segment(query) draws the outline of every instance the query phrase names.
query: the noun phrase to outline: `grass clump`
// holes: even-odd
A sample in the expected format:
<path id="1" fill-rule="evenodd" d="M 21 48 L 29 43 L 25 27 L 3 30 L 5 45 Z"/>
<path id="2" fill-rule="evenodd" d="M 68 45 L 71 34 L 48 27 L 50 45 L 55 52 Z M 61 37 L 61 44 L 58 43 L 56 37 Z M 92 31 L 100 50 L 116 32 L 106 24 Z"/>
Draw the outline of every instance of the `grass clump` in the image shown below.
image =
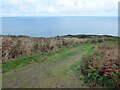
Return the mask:
<path id="1" fill-rule="evenodd" d="M 2 72 L 10 71 L 11 70 L 16 69 L 30 63 L 33 61 L 34 61 L 39 58 L 43 56 L 41 55 L 35 55 L 31 56 L 25 55 L 23 55 L 18 58 L 13 59 L 9 61 L 5 62 L 2 63 Z"/>

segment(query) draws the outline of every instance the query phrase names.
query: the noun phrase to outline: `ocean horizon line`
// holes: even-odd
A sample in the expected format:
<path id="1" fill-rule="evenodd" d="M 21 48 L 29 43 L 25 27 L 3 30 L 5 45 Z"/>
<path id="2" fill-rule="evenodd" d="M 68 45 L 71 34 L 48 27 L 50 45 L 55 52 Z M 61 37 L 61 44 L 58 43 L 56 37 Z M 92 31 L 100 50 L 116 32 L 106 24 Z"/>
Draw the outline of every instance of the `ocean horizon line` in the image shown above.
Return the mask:
<path id="1" fill-rule="evenodd" d="M 84 17 L 82 18 L 87 17 L 99 17 L 97 18 L 101 17 L 112 18 L 110 17 L 114 18 L 112 17 L 117 18 L 120 16 L 2 16 L 4 18 L 5 17 L 9 18 L 7 17 L 77 17 L 75 18 L 80 17 Z"/>

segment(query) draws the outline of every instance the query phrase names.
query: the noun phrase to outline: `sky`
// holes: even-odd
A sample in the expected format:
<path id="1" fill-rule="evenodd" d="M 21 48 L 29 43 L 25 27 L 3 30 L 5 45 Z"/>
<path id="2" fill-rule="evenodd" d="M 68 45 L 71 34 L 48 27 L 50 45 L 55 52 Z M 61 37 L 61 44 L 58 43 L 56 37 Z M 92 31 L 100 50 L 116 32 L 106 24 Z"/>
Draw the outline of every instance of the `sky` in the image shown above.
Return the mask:
<path id="1" fill-rule="evenodd" d="M 2 13 L 1 11 L 0 16 L 117 16 L 118 14 L 118 1 L 120 0 L 1 0 L 0 3 L 3 5 L 0 5 L 0 9 L 2 9 Z"/>

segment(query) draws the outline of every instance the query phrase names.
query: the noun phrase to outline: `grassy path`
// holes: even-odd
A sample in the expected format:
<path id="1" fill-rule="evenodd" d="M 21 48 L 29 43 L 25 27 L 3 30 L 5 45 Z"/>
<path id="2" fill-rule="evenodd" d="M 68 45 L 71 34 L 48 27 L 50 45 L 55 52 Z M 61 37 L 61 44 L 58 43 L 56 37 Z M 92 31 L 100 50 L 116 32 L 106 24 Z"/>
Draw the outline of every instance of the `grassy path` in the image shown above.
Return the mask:
<path id="1" fill-rule="evenodd" d="M 44 61 L 41 61 L 37 60 L 37 61 L 23 67 L 16 69 L 12 70 L 8 72 L 3 73 L 3 88 L 11 87 L 16 88 L 21 88 L 19 87 L 25 88 L 23 87 L 32 88 L 67 88 L 81 88 L 86 87 L 83 83 L 82 81 L 78 80 L 78 78 L 70 68 L 72 65 L 81 60 L 81 58 L 85 55 L 87 55 L 91 53 L 95 44 L 82 44 L 69 48 L 65 49 L 56 53 L 55 54 L 51 54 L 47 57 L 41 57 L 44 58 Z M 37 58 L 40 59 L 42 58 Z"/>

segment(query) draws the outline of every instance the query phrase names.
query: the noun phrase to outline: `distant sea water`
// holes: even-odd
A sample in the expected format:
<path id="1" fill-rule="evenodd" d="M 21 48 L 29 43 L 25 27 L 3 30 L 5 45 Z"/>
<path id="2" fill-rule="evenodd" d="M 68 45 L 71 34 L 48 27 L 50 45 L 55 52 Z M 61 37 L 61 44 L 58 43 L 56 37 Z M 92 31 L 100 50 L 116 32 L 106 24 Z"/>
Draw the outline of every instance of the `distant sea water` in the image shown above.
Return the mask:
<path id="1" fill-rule="evenodd" d="M 118 21 L 117 17 L 2 17 L 2 34 L 19 35 L 23 35 L 39 37 L 47 37 L 58 36 L 72 34 L 72 35 L 83 34 L 91 34 L 114 35 L 118 35 Z"/>

